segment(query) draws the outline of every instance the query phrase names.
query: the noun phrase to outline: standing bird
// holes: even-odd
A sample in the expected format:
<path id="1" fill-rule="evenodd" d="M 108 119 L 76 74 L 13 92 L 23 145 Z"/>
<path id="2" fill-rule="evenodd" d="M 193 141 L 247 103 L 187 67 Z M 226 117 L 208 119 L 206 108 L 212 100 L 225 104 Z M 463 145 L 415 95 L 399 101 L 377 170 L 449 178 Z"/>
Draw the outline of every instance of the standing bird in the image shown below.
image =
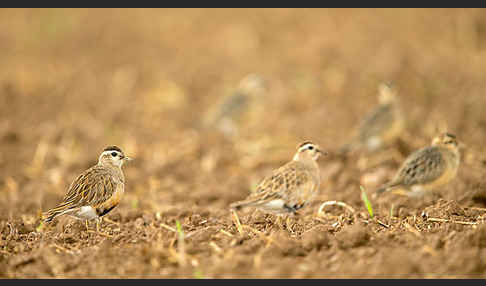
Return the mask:
<path id="1" fill-rule="evenodd" d="M 460 154 L 458 148 L 458 143 L 454 135 L 448 133 L 444 133 L 433 138 L 431 146 L 425 147 L 411 154 L 403 163 L 391 182 L 387 183 L 383 187 L 376 191 L 376 195 L 389 191 L 409 196 L 420 196 L 426 191 L 445 185 L 455 177 L 460 163 Z"/>
<path id="2" fill-rule="evenodd" d="M 209 111 L 204 120 L 204 125 L 207 127 L 215 128 L 226 136 L 233 136 L 237 134 L 239 126 L 245 121 L 249 119 L 250 113 L 249 111 L 254 110 L 261 101 L 266 91 L 266 82 L 263 77 L 257 74 L 249 74 L 241 80 L 238 86 L 234 92 L 228 96 L 224 97 Z"/>
<path id="3" fill-rule="evenodd" d="M 379 106 L 375 108 L 372 112 L 365 117 L 358 127 L 355 137 L 350 142 L 341 148 L 341 153 L 344 154 L 359 149 L 365 149 L 369 151 L 375 151 L 392 142 L 400 135 L 404 128 L 405 122 L 404 117 L 401 111 L 397 97 L 397 91 L 389 84 L 385 83 L 381 83 L 378 88 L 379 92 Z"/>
<path id="4" fill-rule="evenodd" d="M 116 146 L 108 146 L 102 152 L 98 159 L 98 163 L 85 171 L 72 182 L 67 193 L 59 205 L 42 214 L 44 222 L 51 222 L 55 217 L 66 214 L 81 220 L 85 220 L 88 231 L 88 220 L 96 219 L 97 225 L 97 232 L 99 232 L 99 226 L 102 217 L 118 205 L 124 192 L 124 175 L 121 168 L 124 162 L 132 159 L 125 156 L 122 150 Z"/>
<path id="5" fill-rule="evenodd" d="M 323 154 L 327 155 L 327 152 L 322 152 L 319 146 L 309 141 L 300 144 L 297 151 L 292 160 L 273 172 L 273 174 L 263 179 L 256 189 L 256 191 L 251 193 L 245 200 L 234 203 L 230 205 L 231 209 L 236 210 L 249 206 L 254 207 L 268 213 L 277 214 L 293 214 L 307 203 L 318 193 L 320 182 L 320 177 L 319 168 L 316 160 Z"/>

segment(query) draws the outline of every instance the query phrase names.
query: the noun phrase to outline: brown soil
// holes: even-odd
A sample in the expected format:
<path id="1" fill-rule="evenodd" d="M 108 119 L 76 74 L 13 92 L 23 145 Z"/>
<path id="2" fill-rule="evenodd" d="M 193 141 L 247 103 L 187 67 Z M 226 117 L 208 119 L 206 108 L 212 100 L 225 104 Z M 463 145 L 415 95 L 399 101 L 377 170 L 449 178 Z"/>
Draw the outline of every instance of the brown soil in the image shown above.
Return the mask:
<path id="1" fill-rule="evenodd" d="M 486 15 L 484 10 L 439 9 L 365 10 L 278 9 L 102 10 L 0 9 L 1 68 L 0 74 L 0 277 L 19 278 L 49 277 L 250 278 L 307 278 L 486 277 L 486 153 L 483 147 L 486 140 L 486 86 L 485 79 Z M 319 160 L 323 181 L 319 196 L 295 217 L 278 225 L 275 217 L 250 210 L 240 212 L 241 234 L 235 225 L 227 205 L 248 195 L 254 186 L 273 169 L 290 160 L 297 144 L 306 138 L 318 142 L 330 155 Z M 124 166 L 127 190 L 120 205 L 111 212 L 101 226 L 105 235 L 85 231 L 84 223 L 65 216 L 39 227 L 39 214 L 59 202 L 72 180 L 82 171 L 95 163 L 101 149 L 115 143 L 136 160 Z M 392 194 L 371 200 L 375 217 L 371 218 L 360 196 L 360 184 L 369 192 L 388 180 L 408 153 L 427 144 L 438 129 L 444 127 L 456 135 L 462 143 L 462 162 L 456 179 L 446 186 L 420 199 L 407 199 Z M 332 154 L 346 141 L 362 116 L 376 104 L 377 84 L 383 80 L 396 82 L 408 120 L 407 131 L 398 142 L 375 154 L 355 153 L 344 162 Z M 206 112 L 244 76 L 254 71 L 268 78 L 269 88 L 265 109 L 243 123 L 238 137 L 231 141 L 217 133 L 202 129 L 200 123 Z M 323 201 L 342 201 L 355 211 L 334 204 L 317 213 Z M 175 228 L 179 221 L 183 236 Z"/>

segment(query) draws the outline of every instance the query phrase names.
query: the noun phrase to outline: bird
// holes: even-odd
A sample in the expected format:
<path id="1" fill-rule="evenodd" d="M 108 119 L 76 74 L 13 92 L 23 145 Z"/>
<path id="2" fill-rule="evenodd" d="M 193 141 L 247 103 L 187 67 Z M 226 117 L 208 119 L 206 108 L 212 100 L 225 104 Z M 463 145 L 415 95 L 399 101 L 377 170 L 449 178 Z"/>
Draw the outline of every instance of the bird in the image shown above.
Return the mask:
<path id="1" fill-rule="evenodd" d="M 407 157 L 391 181 L 384 185 L 376 191 L 375 196 L 387 192 L 391 192 L 411 197 L 420 196 L 429 190 L 435 189 L 446 184 L 456 177 L 460 161 L 460 155 L 458 146 L 458 142 L 455 135 L 445 132 L 434 137 L 430 146 L 425 147 L 416 151 Z"/>
<path id="2" fill-rule="evenodd" d="M 244 77 L 239 83 L 234 92 L 224 97 L 208 111 L 204 119 L 204 125 L 208 128 L 213 128 L 225 135 L 229 137 L 233 137 L 238 134 L 238 129 L 244 121 L 248 119 L 249 111 L 254 110 L 258 104 L 265 95 L 267 87 L 267 82 L 260 74 L 252 73 Z"/>
<path id="3" fill-rule="evenodd" d="M 404 129 L 405 125 L 405 119 L 400 107 L 399 101 L 398 101 L 396 88 L 390 83 L 379 83 L 378 90 L 378 96 L 379 104 L 375 109 L 365 116 L 357 128 L 354 137 L 340 149 L 340 154 L 346 154 L 355 150 L 364 149 L 371 152 L 375 151 L 392 142 L 398 137 Z"/>
<path id="4" fill-rule="evenodd" d="M 246 199 L 230 204 L 231 210 L 239 210 L 245 207 L 253 207 L 267 213 L 280 215 L 289 214 L 294 214 L 308 203 L 318 192 L 320 184 L 320 176 L 319 167 L 316 161 L 322 155 L 328 155 L 317 145 L 310 141 L 305 141 L 297 146 L 297 150 L 292 160 L 279 168 L 274 170 L 272 174 L 264 178 L 258 185 L 255 191 L 250 194 Z"/>
<path id="5" fill-rule="evenodd" d="M 104 148 L 98 159 L 98 163 L 81 173 L 71 184 L 66 194 L 60 203 L 55 207 L 43 213 L 42 218 L 45 223 L 49 223 L 55 218 L 62 215 L 68 215 L 77 219 L 85 220 L 87 230 L 89 230 L 87 221 L 95 219 L 98 234 L 102 217 L 108 213 L 118 205 L 124 193 L 125 178 L 122 169 L 124 162 L 132 160 L 132 158 L 126 156 L 120 148 L 115 145 Z"/>

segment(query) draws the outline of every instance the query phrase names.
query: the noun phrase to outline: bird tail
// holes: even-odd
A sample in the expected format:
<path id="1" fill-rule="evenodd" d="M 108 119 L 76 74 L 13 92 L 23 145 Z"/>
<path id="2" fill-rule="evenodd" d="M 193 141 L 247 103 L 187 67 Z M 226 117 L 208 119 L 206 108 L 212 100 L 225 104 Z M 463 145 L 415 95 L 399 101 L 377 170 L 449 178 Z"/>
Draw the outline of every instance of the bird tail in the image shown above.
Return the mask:
<path id="1" fill-rule="evenodd" d="M 56 218 L 56 213 L 49 211 L 42 213 L 41 218 L 41 220 L 46 223 L 47 223 L 51 222 L 54 218 L 55 216 Z"/>
<path id="2" fill-rule="evenodd" d="M 235 210 L 239 210 L 246 206 L 248 204 L 246 204 L 242 202 L 236 202 L 231 204 L 230 205 L 230 209 Z"/>
<path id="3" fill-rule="evenodd" d="M 386 192 L 388 192 L 394 190 L 397 186 L 398 188 L 400 184 L 391 184 L 389 183 L 384 185 L 375 191 L 374 195 L 377 196 L 378 196 Z"/>
<path id="4" fill-rule="evenodd" d="M 388 191 L 388 188 L 386 186 L 382 186 L 384 187 L 381 187 L 375 191 L 375 195 L 377 196 L 382 194 Z"/>
<path id="5" fill-rule="evenodd" d="M 230 209 L 235 210 L 240 210 L 245 207 L 249 206 L 254 205 L 254 201 L 243 200 L 245 201 L 240 201 L 230 204 Z"/>
<path id="6" fill-rule="evenodd" d="M 68 210 L 69 212 L 70 204 L 60 204 L 60 205 L 47 211 L 43 213 L 42 212 L 41 219 L 46 223 L 47 223 L 51 222 L 54 218 L 67 212 Z"/>

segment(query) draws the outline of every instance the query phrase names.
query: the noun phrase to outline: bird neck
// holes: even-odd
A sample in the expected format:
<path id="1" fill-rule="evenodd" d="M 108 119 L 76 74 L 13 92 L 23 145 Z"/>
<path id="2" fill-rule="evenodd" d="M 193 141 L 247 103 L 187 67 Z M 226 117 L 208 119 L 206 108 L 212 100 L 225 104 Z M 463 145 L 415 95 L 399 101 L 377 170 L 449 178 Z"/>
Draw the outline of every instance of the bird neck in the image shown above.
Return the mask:
<path id="1" fill-rule="evenodd" d="M 460 153 L 458 149 L 459 148 L 450 148 L 442 146 L 438 146 L 442 151 L 442 153 L 446 159 L 454 165 L 458 165 L 458 164 L 460 160 Z"/>
<path id="2" fill-rule="evenodd" d="M 308 156 L 301 153 L 296 153 L 293 158 L 293 162 L 294 161 L 298 162 L 308 169 L 312 170 L 316 170 L 318 169 L 318 165 L 316 161 Z"/>
<path id="3" fill-rule="evenodd" d="M 115 164 L 112 162 L 100 161 L 99 160 L 98 165 L 105 168 L 108 168 L 114 171 L 115 172 L 122 172 L 121 166 Z"/>

